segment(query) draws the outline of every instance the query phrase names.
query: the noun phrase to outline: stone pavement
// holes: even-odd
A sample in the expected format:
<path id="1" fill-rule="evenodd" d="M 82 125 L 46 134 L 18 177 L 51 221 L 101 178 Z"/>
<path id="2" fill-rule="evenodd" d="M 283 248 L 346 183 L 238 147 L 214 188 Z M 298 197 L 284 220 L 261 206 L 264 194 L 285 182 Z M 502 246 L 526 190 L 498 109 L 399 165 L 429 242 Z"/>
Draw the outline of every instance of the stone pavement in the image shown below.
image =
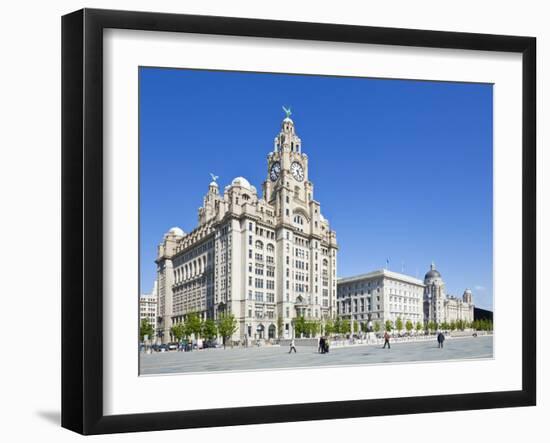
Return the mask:
<path id="1" fill-rule="evenodd" d="M 449 338 L 445 341 L 443 349 L 439 349 L 435 337 L 432 341 L 393 343 L 390 349 L 383 349 L 380 345 L 333 347 L 328 354 L 320 354 L 312 347 L 297 347 L 297 353 L 288 354 L 288 347 L 273 346 L 244 348 L 211 349 L 189 352 L 169 352 L 148 354 L 140 353 L 140 371 L 141 375 L 199 372 L 256 370 L 351 365 L 363 365 L 388 363 L 432 361 L 443 361 L 461 359 L 484 359 L 493 357 L 493 336 Z"/>

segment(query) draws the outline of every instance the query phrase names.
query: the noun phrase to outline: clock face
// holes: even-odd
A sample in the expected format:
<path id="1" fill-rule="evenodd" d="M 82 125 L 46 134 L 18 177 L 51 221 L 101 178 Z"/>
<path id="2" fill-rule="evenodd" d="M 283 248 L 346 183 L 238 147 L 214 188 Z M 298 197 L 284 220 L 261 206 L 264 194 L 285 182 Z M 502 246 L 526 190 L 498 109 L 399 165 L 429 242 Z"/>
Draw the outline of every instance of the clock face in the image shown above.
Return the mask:
<path id="1" fill-rule="evenodd" d="M 269 175 L 271 180 L 274 181 L 275 181 L 279 178 L 280 172 L 280 163 L 278 162 L 276 162 L 272 164 Z"/>
<path id="2" fill-rule="evenodd" d="M 292 174 L 296 180 L 302 181 L 304 178 L 304 172 L 302 167 L 300 163 L 296 162 L 293 162 L 291 166 L 291 170 Z"/>

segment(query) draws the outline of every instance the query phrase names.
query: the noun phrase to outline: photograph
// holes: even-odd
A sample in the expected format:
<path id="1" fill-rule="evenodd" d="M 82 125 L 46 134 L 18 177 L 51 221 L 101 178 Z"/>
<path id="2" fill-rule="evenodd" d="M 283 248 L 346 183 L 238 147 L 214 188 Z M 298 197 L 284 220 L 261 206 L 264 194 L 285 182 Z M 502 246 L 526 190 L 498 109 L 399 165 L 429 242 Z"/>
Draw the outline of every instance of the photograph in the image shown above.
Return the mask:
<path id="1" fill-rule="evenodd" d="M 160 66 L 139 66 L 139 260 L 139 312 L 136 316 L 140 376 L 352 366 L 363 366 L 367 375 L 371 365 L 493 359 L 495 301 L 499 295 L 493 293 L 493 83 L 484 83 L 176 68 Z"/>

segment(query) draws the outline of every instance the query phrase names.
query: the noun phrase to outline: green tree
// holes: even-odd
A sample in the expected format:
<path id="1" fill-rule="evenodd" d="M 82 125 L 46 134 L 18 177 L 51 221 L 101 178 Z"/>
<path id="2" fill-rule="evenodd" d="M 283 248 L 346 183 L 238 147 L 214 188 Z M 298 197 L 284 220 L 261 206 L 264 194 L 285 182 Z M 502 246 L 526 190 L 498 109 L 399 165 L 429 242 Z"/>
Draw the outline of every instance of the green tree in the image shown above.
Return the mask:
<path id="1" fill-rule="evenodd" d="M 340 319 L 336 319 L 336 320 L 334 323 L 334 333 L 338 334 L 341 333 L 342 333 L 342 320 Z"/>
<path id="2" fill-rule="evenodd" d="M 310 335 L 313 337 L 317 336 L 321 328 L 321 325 L 319 321 L 313 320 L 309 322 L 308 321 L 309 325 L 308 327 Z"/>
<path id="3" fill-rule="evenodd" d="M 433 321 L 429 321 L 427 326 L 428 326 L 429 331 L 431 332 L 435 331 L 436 327 L 436 323 Z"/>
<path id="4" fill-rule="evenodd" d="M 226 342 L 237 330 L 237 321 L 233 314 L 222 313 L 218 319 L 217 328 L 219 333 L 223 340 L 223 344 L 225 350 L 226 347 Z"/>
<path id="5" fill-rule="evenodd" d="M 441 329 L 446 330 L 450 329 L 449 328 L 449 326 L 447 322 L 443 322 L 441 325 Z"/>
<path id="6" fill-rule="evenodd" d="M 351 325 L 349 320 L 345 319 L 341 321 L 341 331 L 339 331 L 343 334 L 346 334 L 351 332 Z"/>
<path id="7" fill-rule="evenodd" d="M 149 340 L 151 340 L 152 339 L 154 334 L 154 330 L 153 326 L 149 323 L 148 319 L 142 319 L 140 323 L 140 340 L 143 341 L 145 336 L 146 335 L 147 335 Z"/>
<path id="8" fill-rule="evenodd" d="M 330 319 L 326 321 L 324 329 L 325 334 L 329 336 L 335 333 L 335 329 L 334 322 Z"/>
<path id="9" fill-rule="evenodd" d="M 360 331 L 359 330 L 360 325 L 356 320 L 353 324 L 353 329 L 354 331 L 352 332 L 356 333 Z"/>
<path id="10" fill-rule="evenodd" d="M 456 322 L 455 321 L 451 321 L 449 327 L 450 330 L 453 331 L 457 329 L 456 324 Z"/>
<path id="11" fill-rule="evenodd" d="M 297 337 L 301 337 L 307 333 L 307 327 L 305 318 L 302 316 L 300 316 L 294 319 L 294 326 L 295 334 Z"/>
<path id="12" fill-rule="evenodd" d="M 422 332 L 423 326 L 422 322 L 418 321 L 416 324 L 416 331 L 418 334 L 421 330 Z"/>
<path id="13" fill-rule="evenodd" d="M 217 327 L 215 321 L 212 319 L 208 319 L 204 321 L 202 325 L 202 329 L 201 333 L 204 338 L 208 340 L 213 340 L 217 335 Z"/>
<path id="14" fill-rule="evenodd" d="M 380 326 L 380 322 L 376 321 L 373 326 L 373 329 L 375 333 L 381 332 L 380 331 L 381 327 Z"/>
<path id="15" fill-rule="evenodd" d="M 176 341 L 180 341 L 185 337 L 187 336 L 187 329 L 185 324 L 180 322 L 181 323 L 177 323 L 172 326 L 170 331 L 172 336 L 173 336 Z"/>
<path id="16" fill-rule="evenodd" d="M 188 336 L 193 335 L 197 338 L 199 337 L 202 331 L 202 321 L 197 313 L 189 313 L 185 323 L 186 327 L 186 331 Z"/>
<path id="17" fill-rule="evenodd" d="M 410 334 L 413 328 L 413 324 L 411 320 L 407 320 L 405 326 L 406 329 L 409 334 Z"/>
<path id="18" fill-rule="evenodd" d="M 403 328 L 403 322 L 400 316 L 396 320 L 395 325 L 397 332 L 401 332 Z"/>
<path id="19" fill-rule="evenodd" d="M 390 320 L 386 320 L 385 325 L 385 329 L 387 332 L 391 332 L 393 328 L 393 322 Z"/>

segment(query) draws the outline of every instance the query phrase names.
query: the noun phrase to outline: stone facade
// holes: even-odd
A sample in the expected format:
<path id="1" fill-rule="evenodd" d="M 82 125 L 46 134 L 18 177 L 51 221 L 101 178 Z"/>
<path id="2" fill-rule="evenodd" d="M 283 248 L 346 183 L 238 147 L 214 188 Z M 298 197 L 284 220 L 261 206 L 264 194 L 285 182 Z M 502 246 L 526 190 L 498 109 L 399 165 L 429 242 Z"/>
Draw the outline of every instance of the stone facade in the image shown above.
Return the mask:
<path id="1" fill-rule="evenodd" d="M 359 330 L 365 331 L 370 330 L 377 321 L 380 325 L 382 331 L 385 323 L 388 319 L 394 323 L 400 317 L 404 325 L 408 319 L 415 325 L 419 322 L 424 323 L 423 306 L 424 285 L 421 280 L 399 273 L 384 269 L 365 274 L 338 279 L 337 304 L 339 318 L 352 320 L 360 325 Z"/>
<path id="2" fill-rule="evenodd" d="M 157 282 L 155 281 L 152 292 L 149 294 L 144 294 L 140 295 L 139 303 L 140 317 L 140 322 L 146 318 L 156 331 L 157 327 L 157 297 L 158 289 Z"/>
<path id="3" fill-rule="evenodd" d="M 435 265 L 432 263 L 430 270 L 426 273 L 424 281 L 425 286 L 424 297 L 424 314 L 426 323 L 432 321 L 439 325 L 443 323 L 448 323 L 459 320 L 470 322 L 474 321 L 474 308 L 472 291 L 468 289 L 465 290 L 461 298 L 446 294 L 445 284 L 440 273 L 436 270 Z"/>
<path id="4" fill-rule="evenodd" d="M 431 321 L 439 325 L 459 320 L 470 322 L 474 320 L 473 314 L 474 308 L 472 290 L 466 289 L 461 299 L 456 297 L 446 294 L 445 285 L 441 275 L 432 264 L 423 281 L 410 276 L 390 271 L 385 269 L 338 280 L 337 305 L 337 313 L 340 318 L 358 322 L 363 330 L 377 322 L 382 326 L 388 319 L 394 323 L 400 317 L 404 325 L 408 319 L 415 325 L 420 322 L 424 325 Z"/>
<path id="5" fill-rule="evenodd" d="M 259 339 L 289 338 L 294 336 L 293 320 L 298 316 L 324 321 L 335 316 L 337 253 L 336 234 L 321 213 L 320 203 L 314 199 L 314 186 L 308 177 L 309 165 L 307 155 L 302 152 L 302 143 L 295 130 L 294 122 L 287 115 L 274 142 L 273 149 L 267 156 L 267 172 L 260 197 L 255 187 L 242 177 L 236 177 L 221 193 L 214 175 L 198 213 L 198 225 L 190 234 L 173 227 L 165 235 L 158 249 L 157 265 L 159 300 L 158 320 L 159 334 L 164 342 L 170 341 L 170 328 L 176 322 L 184 321 L 188 314 L 197 313 L 203 318 L 217 319 L 222 312 L 232 313 L 238 321 L 238 330 L 231 339 L 238 342 Z"/>

